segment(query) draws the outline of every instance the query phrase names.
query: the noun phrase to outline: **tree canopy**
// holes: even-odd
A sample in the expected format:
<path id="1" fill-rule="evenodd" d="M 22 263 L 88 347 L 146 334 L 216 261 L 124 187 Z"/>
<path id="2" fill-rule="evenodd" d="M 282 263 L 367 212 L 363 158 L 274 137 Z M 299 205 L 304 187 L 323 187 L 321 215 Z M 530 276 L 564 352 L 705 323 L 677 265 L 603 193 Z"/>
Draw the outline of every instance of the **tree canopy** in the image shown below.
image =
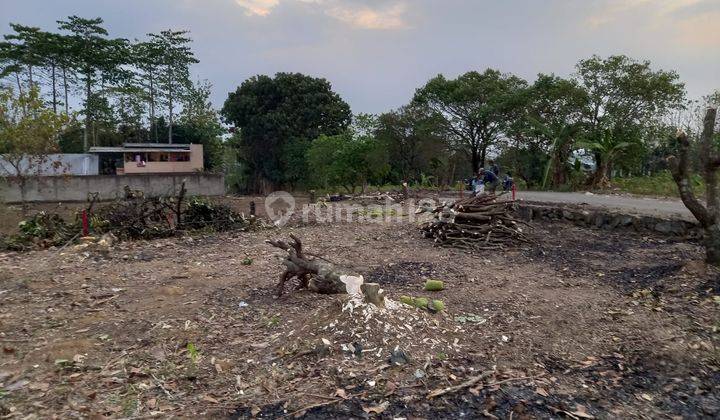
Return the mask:
<path id="1" fill-rule="evenodd" d="M 470 158 L 473 172 L 484 165 L 488 149 L 503 133 L 509 125 L 512 113 L 517 109 L 516 105 L 522 91 L 528 85 L 525 81 L 513 75 L 503 74 L 496 70 L 488 69 L 482 73 L 472 71 L 464 74 L 455 79 L 446 79 L 443 75 L 439 75 L 429 81 L 415 93 L 414 102 L 427 107 L 442 117 L 443 123 L 451 141 Z"/>
<path id="2" fill-rule="evenodd" d="M 255 178 L 255 187 L 259 188 L 264 181 L 276 186 L 284 183 L 295 184 L 303 181 L 307 174 L 304 157 L 311 141 L 323 135 L 328 136 L 342 134 L 351 122 L 350 106 L 336 94 L 327 80 L 296 73 L 277 73 L 275 77 L 257 76 L 248 79 L 234 92 L 230 93 L 221 111 L 226 122 L 233 124 L 240 130 L 242 157 L 250 167 Z"/>

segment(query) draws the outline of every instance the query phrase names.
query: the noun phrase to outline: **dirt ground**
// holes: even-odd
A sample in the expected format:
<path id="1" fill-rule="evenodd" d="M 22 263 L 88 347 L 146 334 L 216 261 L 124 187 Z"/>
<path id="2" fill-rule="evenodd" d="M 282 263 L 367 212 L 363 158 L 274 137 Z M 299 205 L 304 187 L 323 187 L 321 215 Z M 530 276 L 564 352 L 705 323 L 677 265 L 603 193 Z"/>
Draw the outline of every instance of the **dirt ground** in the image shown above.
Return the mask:
<path id="1" fill-rule="evenodd" d="M 405 418 L 713 418 L 720 416 L 719 273 L 701 264 L 701 248 L 696 244 L 631 234 L 583 229 L 568 224 L 536 224 L 529 234 L 535 243 L 512 250 L 472 253 L 437 247 L 422 237 L 415 224 L 352 223 L 303 226 L 119 244 L 105 257 L 69 249 L 0 254 L 0 418 L 206 417 Z M 404 295 L 442 299 L 446 310 L 433 314 L 407 306 L 372 313 L 352 312 L 343 296 L 325 296 L 290 289 L 279 300 L 272 297 L 280 272 L 279 251 L 263 242 L 270 238 L 287 238 L 289 232 L 301 237 L 308 249 L 382 286 L 391 300 Z M 446 290 L 426 293 L 422 286 L 427 279 L 443 279 Z"/>

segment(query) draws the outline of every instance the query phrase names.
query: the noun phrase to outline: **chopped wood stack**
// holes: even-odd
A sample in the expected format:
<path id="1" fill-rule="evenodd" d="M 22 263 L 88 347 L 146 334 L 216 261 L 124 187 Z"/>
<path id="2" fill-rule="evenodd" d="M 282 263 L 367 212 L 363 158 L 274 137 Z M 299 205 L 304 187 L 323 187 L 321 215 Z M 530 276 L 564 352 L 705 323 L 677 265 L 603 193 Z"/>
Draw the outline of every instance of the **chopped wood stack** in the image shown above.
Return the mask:
<path id="1" fill-rule="evenodd" d="M 496 249 L 523 242 L 529 242 L 520 226 L 524 222 L 514 219 L 511 214 L 513 209 L 513 202 L 507 201 L 500 201 L 493 193 L 476 197 L 471 197 L 449 204 L 445 204 L 434 209 L 435 219 L 423 225 L 421 230 L 426 238 L 434 238 L 435 243 L 444 246 L 471 249 Z"/>

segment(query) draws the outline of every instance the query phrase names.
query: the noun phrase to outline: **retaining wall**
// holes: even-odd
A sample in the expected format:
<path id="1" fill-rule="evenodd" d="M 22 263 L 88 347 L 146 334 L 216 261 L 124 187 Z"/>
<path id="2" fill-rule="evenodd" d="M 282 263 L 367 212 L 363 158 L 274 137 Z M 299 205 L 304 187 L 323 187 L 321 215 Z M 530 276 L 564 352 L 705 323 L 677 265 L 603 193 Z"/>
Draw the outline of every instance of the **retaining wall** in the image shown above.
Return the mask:
<path id="1" fill-rule="evenodd" d="M 166 195 L 179 191 L 181 183 L 185 181 L 188 195 L 219 196 L 225 194 L 224 176 L 220 174 L 198 173 L 189 173 L 185 174 L 137 174 L 117 176 L 113 175 L 71 176 L 57 176 L 28 178 L 25 190 L 25 202 L 54 202 L 85 201 L 90 193 L 99 193 L 100 200 L 111 200 L 123 196 L 125 185 L 134 190 L 142 190 L 147 197 Z M 21 191 L 17 181 L 7 179 L 0 179 L 0 200 L 10 203 L 18 203 L 23 201 Z"/>
<path id="2" fill-rule="evenodd" d="M 639 232 L 649 232 L 669 236 L 698 238 L 702 237 L 702 230 L 699 224 L 681 220 L 619 213 L 615 211 L 599 209 L 582 209 L 570 207 L 532 203 L 518 203 L 516 211 L 521 219 L 528 221 L 532 220 L 561 221 L 587 227 L 610 230 L 615 229 L 629 229 Z"/>

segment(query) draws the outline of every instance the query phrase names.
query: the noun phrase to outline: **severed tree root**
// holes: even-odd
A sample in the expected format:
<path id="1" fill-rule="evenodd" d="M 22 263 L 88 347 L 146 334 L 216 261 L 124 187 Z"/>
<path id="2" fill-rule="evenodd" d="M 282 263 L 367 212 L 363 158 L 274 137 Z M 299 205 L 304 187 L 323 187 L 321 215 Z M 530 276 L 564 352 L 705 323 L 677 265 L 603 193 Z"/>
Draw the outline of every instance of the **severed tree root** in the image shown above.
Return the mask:
<path id="1" fill-rule="evenodd" d="M 312 291 L 323 294 L 335 294 L 348 293 L 347 284 L 340 279 L 347 273 L 341 273 L 337 271 L 333 264 L 319 258 L 310 258 L 307 254 L 303 252 L 301 240 L 291 233 L 290 236 L 293 241 L 287 242 L 280 240 L 268 240 L 267 243 L 275 247 L 286 251 L 287 255 L 282 263 L 286 267 L 285 271 L 281 274 L 279 282 L 277 286 L 277 297 L 283 294 L 285 283 L 293 278 L 297 278 L 300 282 L 298 289 L 306 288 Z"/>
<path id="2" fill-rule="evenodd" d="M 303 252 L 302 241 L 291 233 L 292 242 L 287 242 L 280 240 L 267 240 L 268 244 L 288 252 L 282 262 L 286 269 L 281 275 L 277 288 L 277 296 L 280 297 L 283 293 L 286 282 L 294 278 L 298 279 L 300 283 L 297 289 L 306 288 L 314 292 L 322 294 L 343 294 L 362 295 L 365 302 L 381 308 L 385 307 L 385 295 L 378 283 L 364 283 L 362 276 L 345 273 L 338 271 L 333 264 L 319 257 L 310 258 L 311 253 Z"/>

